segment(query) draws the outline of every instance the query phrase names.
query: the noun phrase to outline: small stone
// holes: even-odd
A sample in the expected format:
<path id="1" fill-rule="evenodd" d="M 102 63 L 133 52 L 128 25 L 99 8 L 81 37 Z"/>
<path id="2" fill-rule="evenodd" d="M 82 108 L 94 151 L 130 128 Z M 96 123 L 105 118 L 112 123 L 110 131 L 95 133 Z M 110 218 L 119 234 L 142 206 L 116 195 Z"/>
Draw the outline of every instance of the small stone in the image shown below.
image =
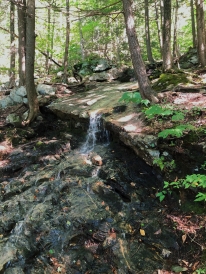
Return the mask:
<path id="1" fill-rule="evenodd" d="M 92 164 L 100 166 L 102 165 L 102 160 L 101 156 L 97 155 L 96 155 L 92 157 Z"/>

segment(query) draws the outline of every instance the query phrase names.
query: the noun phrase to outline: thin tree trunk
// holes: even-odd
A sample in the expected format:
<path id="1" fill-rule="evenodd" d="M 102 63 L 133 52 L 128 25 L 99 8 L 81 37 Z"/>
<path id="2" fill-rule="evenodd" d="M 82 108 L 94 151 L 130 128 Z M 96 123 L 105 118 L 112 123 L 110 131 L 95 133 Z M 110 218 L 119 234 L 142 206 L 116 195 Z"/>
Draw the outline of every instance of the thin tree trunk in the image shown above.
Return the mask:
<path id="1" fill-rule="evenodd" d="M 64 60 L 63 64 L 64 70 L 64 79 L 63 79 L 66 84 L 67 82 L 68 66 L 69 47 L 70 37 L 70 15 L 69 17 L 70 5 L 69 0 L 66 0 L 66 36 L 65 47 Z"/>
<path id="2" fill-rule="evenodd" d="M 177 39 L 177 27 L 178 15 L 178 11 L 179 7 L 178 0 L 176 0 L 176 3 L 174 17 L 175 17 L 174 20 L 174 27 L 173 42 L 173 57 L 178 58 L 179 56 L 178 52 Z"/>
<path id="3" fill-rule="evenodd" d="M 27 121 L 23 124 L 28 124 L 35 119 L 39 112 L 39 106 L 37 97 L 37 93 L 35 88 L 34 77 L 34 71 L 35 49 L 35 0 L 27 0 L 27 4 L 26 31 L 26 38 L 27 36 L 26 43 L 26 85 L 27 95 L 29 107 L 29 115 Z"/>
<path id="4" fill-rule="evenodd" d="M 196 31 L 195 22 L 194 7 L 194 1 L 192 0 L 190 0 L 191 16 L 192 31 L 193 43 L 193 48 L 196 48 L 197 44 L 197 40 Z"/>
<path id="5" fill-rule="evenodd" d="M 85 43 L 82 30 L 82 21 L 80 17 L 80 14 L 78 14 L 78 22 L 79 32 L 80 40 L 81 54 L 82 60 L 84 60 L 86 56 L 85 48 L 84 43 Z"/>
<path id="6" fill-rule="evenodd" d="M 166 71 L 170 70 L 172 68 L 172 64 L 171 45 L 171 0 L 164 0 L 164 5 L 163 24 L 163 70 Z"/>
<path id="7" fill-rule="evenodd" d="M 50 60 L 52 60 L 53 56 L 54 42 L 54 36 L 55 22 L 55 13 L 53 10 L 53 15 L 52 19 L 53 17 L 52 24 L 51 38 L 50 49 L 51 47 Z"/>
<path id="8" fill-rule="evenodd" d="M 48 9 L 48 19 L 47 34 L 47 50 L 46 65 L 46 73 L 49 74 L 50 65 L 48 64 L 50 64 L 49 60 L 50 52 L 50 41 L 51 25 L 51 6 L 49 6 Z"/>
<path id="9" fill-rule="evenodd" d="M 163 54 L 163 52 L 162 54 L 163 51 L 162 46 L 163 48 L 162 43 L 163 45 L 162 40 L 162 34 L 160 25 L 161 27 L 162 25 L 159 19 L 159 11 L 157 2 L 160 0 L 155 0 L 155 6 L 156 20 L 155 18 L 158 32 L 158 38 L 160 47 L 161 59 Z"/>
<path id="10" fill-rule="evenodd" d="M 131 0 L 122 0 L 123 2 L 123 6 L 124 16 L 128 41 L 131 57 L 135 73 L 138 80 L 140 93 L 142 97 L 142 98 L 146 98 L 151 101 L 154 102 L 158 102 L 158 99 L 155 97 L 146 73 L 145 65 L 142 58 L 139 44 L 136 33 L 134 19 L 132 8 L 132 4 Z"/>
<path id="11" fill-rule="evenodd" d="M 206 50 L 205 45 L 206 47 L 205 36 L 205 28 L 204 9 L 204 1 L 202 0 L 196 0 L 196 7 L 197 25 L 197 45 L 199 62 L 202 67 L 206 66 Z"/>
<path id="12" fill-rule="evenodd" d="M 150 35 L 149 18 L 149 13 L 148 0 L 145 0 L 145 28 L 146 40 L 147 56 L 148 60 L 150 63 L 154 63 L 154 60 L 152 54 L 151 46 Z"/>
<path id="13" fill-rule="evenodd" d="M 26 51 L 25 53 L 26 37 L 26 14 L 25 10 L 26 6 L 26 0 L 19 0 L 18 3 L 18 22 L 19 42 L 18 46 L 19 60 L 19 86 L 24 86 L 25 84 L 25 59 Z"/>
<path id="14" fill-rule="evenodd" d="M 15 14 L 15 6 L 13 2 L 11 2 L 10 5 L 10 67 L 9 76 L 10 80 L 9 83 L 9 87 L 13 87 L 15 84 L 15 57 L 16 53 L 15 42 L 15 22 L 14 18 Z"/>

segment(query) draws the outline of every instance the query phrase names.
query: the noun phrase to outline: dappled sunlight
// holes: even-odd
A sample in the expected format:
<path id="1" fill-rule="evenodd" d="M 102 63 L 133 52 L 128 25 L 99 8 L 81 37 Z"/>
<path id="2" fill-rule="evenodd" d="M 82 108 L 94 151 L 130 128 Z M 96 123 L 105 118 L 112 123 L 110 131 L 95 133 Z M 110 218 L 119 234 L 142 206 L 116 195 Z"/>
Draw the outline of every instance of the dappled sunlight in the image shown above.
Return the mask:
<path id="1" fill-rule="evenodd" d="M 138 129 L 137 128 L 135 125 L 129 124 L 125 126 L 124 125 L 124 129 L 128 132 L 134 132 Z"/>
<path id="2" fill-rule="evenodd" d="M 134 113 L 120 118 L 116 121 L 120 122 L 126 122 L 132 119 L 135 115 Z"/>

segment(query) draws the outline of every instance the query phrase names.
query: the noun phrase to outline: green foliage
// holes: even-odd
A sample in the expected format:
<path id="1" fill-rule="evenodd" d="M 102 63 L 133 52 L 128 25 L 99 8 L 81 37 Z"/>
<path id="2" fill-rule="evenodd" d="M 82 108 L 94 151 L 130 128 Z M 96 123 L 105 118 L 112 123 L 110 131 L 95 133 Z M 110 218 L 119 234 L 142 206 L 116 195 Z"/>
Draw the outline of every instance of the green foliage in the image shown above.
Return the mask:
<path id="1" fill-rule="evenodd" d="M 156 116 L 165 116 L 172 115 L 173 111 L 169 109 L 166 109 L 157 104 L 158 105 L 153 105 L 147 109 L 145 110 L 145 114 L 149 120 L 150 119 L 151 119 L 155 117 Z"/>
<path id="2" fill-rule="evenodd" d="M 142 105 L 149 106 L 147 105 L 151 102 L 150 101 L 146 99 L 142 99 L 142 98 L 139 92 L 125 92 L 122 96 L 119 101 L 121 101 L 119 102 L 123 101 L 127 103 L 131 102 L 139 104 L 144 104 Z"/>
<path id="3" fill-rule="evenodd" d="M 206 274 L 206 268 L 202 269 L 204 268 L 200 268 L 198 269 L 193 273 L 196 274 Z"/>
<path id="4" fill-rule="evenodd" d="M 159 132 L 158 137 L 161 137 L 165 139 L 166 138 L 169 136 L 179 138 L 183 136 L 183 133 L 185 133 L 185 131 L 193 130 L 195 128 L 192 125 L 188 124 L 184 125 L 183 123 L 183 125 L 179 125 L 174 128 L 168 129 L 162 130 L 164 131 Z"/>
<path id="5" fill-rule="evenodd" d="M 162 191 L 157 193 L 156 197 L 158 197 L 161 202 L 169 192 L 170 195 L 174 189 L 188 189 L 195 190 L 196 188 L 199 192 L 198 193 L 195 197 L 194 201 L 199 202 L 203 201 L 206 202 L 206 193 L 202 192 L 199 191 L 200 190 L 206 189 L 206 175 L 200 174 L 194 174 L 190 175 L 187 175 L 185 179 L 181 179 L 170 183 L 166 181 L 164 183 L 163 189 Z"/>
<path id="6" fill-rule="evenodd" d="M 161 170 L 162 171 L 164 170 L 170 172 L 176 167 L 175 161 L 174 160 L 170 161 L 167 161 L 164 156 L 160 156 L 162 157 L 158 157 L 153 160 L 153 164 L 157 165 Z"/>
<path id="7" fill-rule="evenodd" d="M 184 120 L 185 116 L 183 112 L 182 111 L 178 111 L 170 107 L 165 108 L 157 104 L 158 105 L 153 105 L 147 109 L 145 110 L 145 114 L 148 119 L 151 119 L 155 117 L 166 117 L 171 116 L 172 121 L 179 121 Z"/>

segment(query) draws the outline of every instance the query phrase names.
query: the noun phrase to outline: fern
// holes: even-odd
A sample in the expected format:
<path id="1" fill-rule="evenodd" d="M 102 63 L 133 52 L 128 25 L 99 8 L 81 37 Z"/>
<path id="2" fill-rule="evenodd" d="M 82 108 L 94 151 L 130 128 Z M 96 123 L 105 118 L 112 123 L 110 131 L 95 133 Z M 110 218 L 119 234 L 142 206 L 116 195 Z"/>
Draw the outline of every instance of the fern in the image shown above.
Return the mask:
<path id="1" fill-rule="evenodd" d="M 172 121 L 175 121 L 173 122 L 178 121 L 184 120 L 185 116 L 182 112 L 175 112 L 175 113 L 172 117 Z"/>
<path id="2" fill-rule="evenodd" d="M 169 129 L 166 129 L 162 131 L 158 134 L 158 137 L 167 138 L 168 136 L 175 137 L 179 138 L 183 136 L 183 134 L 185 131 L 194 129 L 195 128 L 191 125 L 190 124 L 186 125 L 178 125 L 177 127 Z"/>

